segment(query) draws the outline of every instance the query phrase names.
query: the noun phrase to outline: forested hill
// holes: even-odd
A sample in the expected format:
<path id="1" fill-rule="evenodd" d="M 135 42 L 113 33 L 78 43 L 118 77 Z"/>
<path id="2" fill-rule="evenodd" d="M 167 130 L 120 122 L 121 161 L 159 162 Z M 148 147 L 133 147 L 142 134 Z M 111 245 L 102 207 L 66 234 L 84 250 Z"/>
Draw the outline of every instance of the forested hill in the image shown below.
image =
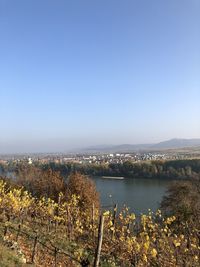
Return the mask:
<path id="1" fill-rule="evenodd" d="M 137 151 L 142 150 L 152 151 L 157 150 L 169 149 L 190 148 L 199 147 L 200 145 L 200 139 L 188 139 L 174 138 L 172 139 L 153 144 L 131 144 L 111 145 L 105 145 L 86 147 L 87 148 L 77 150 L 76 152 L 87 153 L 120 153 Z"/>

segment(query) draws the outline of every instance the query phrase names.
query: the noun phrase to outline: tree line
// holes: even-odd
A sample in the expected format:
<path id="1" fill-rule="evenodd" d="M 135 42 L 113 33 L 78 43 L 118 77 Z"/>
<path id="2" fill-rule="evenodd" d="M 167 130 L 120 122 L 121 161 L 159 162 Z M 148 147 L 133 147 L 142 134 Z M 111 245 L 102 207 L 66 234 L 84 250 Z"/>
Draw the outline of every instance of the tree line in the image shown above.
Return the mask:
<path id="1" fill-rule="evenodd" d="M 162 178 L 181 179 L 185 179 L 195 177 L 200 173 L 200 159 L 194 159 L 190 160 L 181 160 L 159 161 L 139 162 L 135 162 L 127 161 L 123 163 L 97 164 L 94 163 L 90 164 L 68 163 L 58 163 L 52 162 L 45 164 L 34 163 L 33 166 L 43 170 L 51 169 L 53 171 L 58 171 L 63 177 L 67 177 L 72 173 L 78 172 L 86 175 L 93 176 L 123 176 L 133 178 Z M 7 165 L 0 165 L 0 173 L 6 174 L 6 173 L 12 176 L 19 171 L 22 166 L 26 166 L 26 164 L 20 163 L 11 163 Z"/>
<path id="2" fill-rule="evenodd" d="M 162 161 L 140 162 L 134 163 L 136 162 L 127 161 L 123 163 L 97 164 L 85 164 L 69 163 L 63 164 L 51 163 L 41 166 L 45 169 L 50 168 L 53 170 L 59 171 L 63 176 L 67 176 L 73 172 L 79 172 L 86 175 L 95 176 L 121 176 L 133 178 L 162 178 L 181 179 L 185 179 L 195 177 L 200 173 L 200 159 L 193 159 L 191 160 L 178 160 Z"/>

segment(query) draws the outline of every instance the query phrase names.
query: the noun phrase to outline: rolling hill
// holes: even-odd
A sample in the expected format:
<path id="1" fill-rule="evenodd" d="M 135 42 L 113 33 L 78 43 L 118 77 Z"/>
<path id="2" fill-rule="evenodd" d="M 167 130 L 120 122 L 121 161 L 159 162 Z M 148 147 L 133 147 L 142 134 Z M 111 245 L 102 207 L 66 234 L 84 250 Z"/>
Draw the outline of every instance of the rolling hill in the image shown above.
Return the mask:
<path id="1" fill-rule="evenodd" d="M 86 153 L 110 153 L 131 152 L 143 150 L 144 151 L 171 149 L 185 148 L 188 147 L 195 147 L 200 146 L 200 139 L 183 139 L 176 138 L 172 139 L 157 143 L 153 144 L 131 144 L 111 145 L 107 145 L 93 146 L 81 149 L 77 152 Z"/>

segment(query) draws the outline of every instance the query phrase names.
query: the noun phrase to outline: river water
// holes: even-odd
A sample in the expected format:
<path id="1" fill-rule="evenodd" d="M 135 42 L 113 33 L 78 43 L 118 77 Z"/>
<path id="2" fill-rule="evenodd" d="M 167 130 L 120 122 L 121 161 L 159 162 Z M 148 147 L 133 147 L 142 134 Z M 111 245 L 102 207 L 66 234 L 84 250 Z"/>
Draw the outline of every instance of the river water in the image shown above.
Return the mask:
<path id="1" fill-rule="evenodd" d="M 149 208 L 153 211 L 158 209 L 163 196 L 165 194 L 168 184 L 169 186 L 170 181 L 165 179 L 160 179 L 128 178 L 123 179 L 125 180 L 104 179 L 100 177 L 93 177 L 94 182 L 95 181 L 97 189 L 100 194 L 102 206 L 111 206 L 117 203 L 119 207 L 123 207 L 124 204 L 129 207 L 131 211 L 136 214 L 147 213 Z"/>

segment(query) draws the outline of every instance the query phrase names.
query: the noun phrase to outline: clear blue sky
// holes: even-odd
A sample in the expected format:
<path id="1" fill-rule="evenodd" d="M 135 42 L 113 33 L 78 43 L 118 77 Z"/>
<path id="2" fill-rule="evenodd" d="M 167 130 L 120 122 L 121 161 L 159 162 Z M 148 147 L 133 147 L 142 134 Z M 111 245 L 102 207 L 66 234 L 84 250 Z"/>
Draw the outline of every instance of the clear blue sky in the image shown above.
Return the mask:
<path id="1" fill-rule="evenodd" d="M 83 0 L 22 0 L 0 0 L 0 112 L 1 116 L 0 127 L 0 152 L 20 152 L 63 151 L 76 147 L 85 147 L 89 145 L 132 143 L 151 143 L 175 137 L 186 138 L 200 138 L 200 0 L 194 0 Z"/>

